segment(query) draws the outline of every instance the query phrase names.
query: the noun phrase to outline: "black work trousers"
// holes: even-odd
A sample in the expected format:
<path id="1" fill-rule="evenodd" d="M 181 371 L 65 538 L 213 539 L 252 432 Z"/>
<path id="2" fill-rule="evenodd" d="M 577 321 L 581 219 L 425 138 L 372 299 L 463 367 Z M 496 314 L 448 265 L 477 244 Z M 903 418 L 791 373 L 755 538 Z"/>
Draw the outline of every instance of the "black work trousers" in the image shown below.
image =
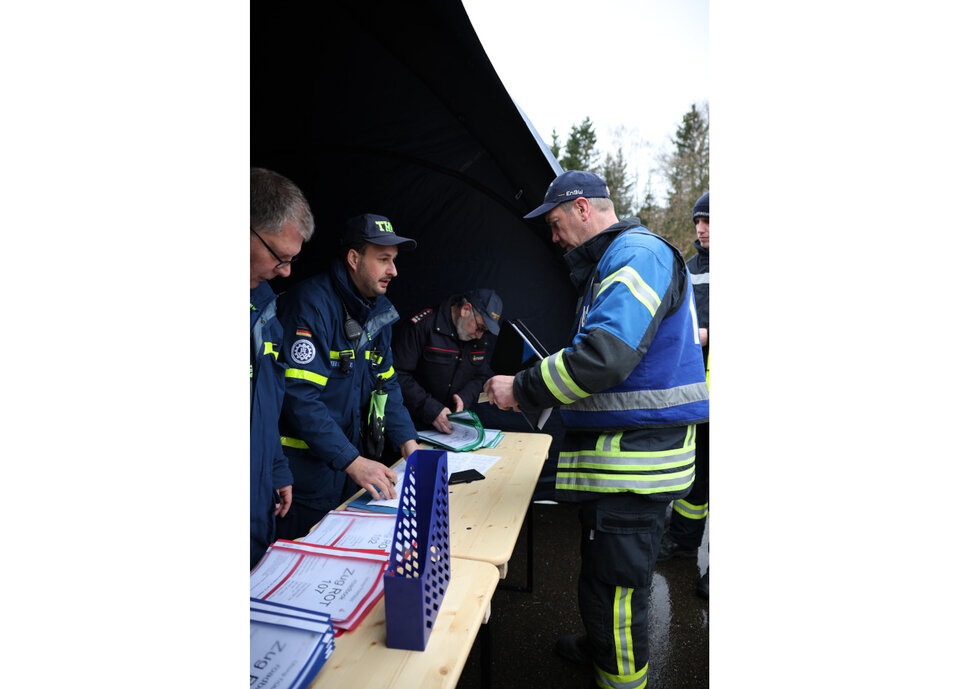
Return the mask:
<path id="1" fill-rule="evenodd" d="M 588 636 L 592 658 L 602 672 L 596 675 L 602 686 L 641 687 L 645 681 L 649 655 L 647 623 L 649 590 L 665 520 L 665 502 L 632 493 L 616 493 L 585 503 L 580 510 L 581 531 L 581 566 L 578 589 L 580 613 Z"/>
<path id="2" fill-rule="evenodd" d="M 709 500 L 709 423 L 697 425 L 695 471 L 695 478 L 689 493 L 682 501 L 674 501 L 668 532 L 671 539 L 684 549 L 699 549 L 704 534 Z"/>

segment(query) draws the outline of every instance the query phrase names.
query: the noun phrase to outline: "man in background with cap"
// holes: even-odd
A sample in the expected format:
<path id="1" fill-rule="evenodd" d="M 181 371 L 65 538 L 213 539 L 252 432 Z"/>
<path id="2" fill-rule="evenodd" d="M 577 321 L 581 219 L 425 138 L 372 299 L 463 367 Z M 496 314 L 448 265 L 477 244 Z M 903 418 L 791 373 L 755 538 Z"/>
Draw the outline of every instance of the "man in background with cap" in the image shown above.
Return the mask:
<path id="1" fill-rule="evenodd" d="M 276 536 L 276 517 L 283 517 L 291 507 L 293 477 L 282 449 L 278 425 L 284 392 L 285 368 L 278 360 L 282 341 L 282 328 L 276 316 L 276 296 L 268 282 L 270 278 L 290 276 L 292 261 L 300 251 L 303 242 L 310 239 L 314 231 L 314 220 L 307 201 L 299 188 L 280 174 L 266 169 L 251 168 L 250 264 L 251 322 L 250 501 L 250 568 L 254 568 Z"/>
<path id="2" fill-rule="evenodd" d="M 367 214 L 349 219 L 341 243 L 341 254 L 327 270 L 299 283 L 278 299 L 278 314 L 284 329 L 284 357 L 288 367 L 281 425 L 284 445 L 297 487 L 291 512 L 279 523 L 279 537 L 293 539 L 305 535 L 320 519 L 359 487 L 376 497 L 396 498 L 396 474 L 364 448 L 374 427 L 366 421 L 375 389 L 386 393 L 383 426 L 384 439 L 406 457 L 418 448 L 416 430 L 403 403 L 391 353 L 391 326 L 400 316 L 385 295 L 391 280 L 399 275 L 394 262 L 400 248 L 416 248 L 416 241 L 396 235 L 388 218 Z"/>
<path id="3" fill-rule="evenodd" d="M 484 382 L 494 374 L 489 363 L 502 312 L 502 301 L 493 290 L 477 289 L 462 295 L 449 297 L 435 309 L 426 307 L 400 326 L 394 342 L 394 359 L 405 404 L 419 429 L 432 428 L 450 434 L 453 430 L 447 414 L 474 408 Z"/>
<path id="4" fill-rule="evenodd" d="M 670 525 L 663 537 L 658 558 L 660 562 L 675 558 L 687 558 L 696 560 L 705 529 L 708 514 L 709 480 L 709 422 L 698 426 L 696 453 L 696 476 L 690 492 L 685 498 L 674 500 Z M 698 199 L 694 206 L 692 216 L 697 238 L 694 242 L 696 254 L 687 261 L 687 268 L 693 285 L 703 358 L 709 386 L 709 216 L 709 191 Z M 708 599 L 709 587 L 709 569 L 698 581 L 697 593 Z"/>
<path id="5" fill-rule="evenodd" d="M 494 376 L 484 386 L 491 402 L 501 409 L 530 410 L 558 406 L 566 430 L 559 458 L 556 485 L 557 499 L 581 503 L 581 565 L 578 588 L 579 607 L 586 634 L 560 637 L 554 650 L 563 658 L 593 667 L 597 686 L 621 689 L 639 689 L 647 684 L 648 661 L 647 624 L 648 594 L 669 500 L 686 496 L 694 479 L 696 425 L 708 419 L 708 399 L 692 290 L 681 253 L 642 226 L 636 217 L 618 221 L 604 180 L 589 172 L 569 171 L 558 176 L 547 190 L 543 204 L 524 217 L 544 216 L 554 241 L 563 247 L 573 282 L 581 292 L 573 344 L 514 376 Z"/>

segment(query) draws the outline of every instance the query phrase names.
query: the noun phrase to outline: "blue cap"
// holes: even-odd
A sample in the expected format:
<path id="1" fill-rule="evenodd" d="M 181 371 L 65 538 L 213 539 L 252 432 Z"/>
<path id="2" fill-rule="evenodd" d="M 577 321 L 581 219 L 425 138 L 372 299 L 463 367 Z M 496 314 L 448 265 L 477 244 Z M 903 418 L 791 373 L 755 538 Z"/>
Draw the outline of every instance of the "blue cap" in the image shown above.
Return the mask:
<path id="1" fill-rule="evenodd" d="M 609 198 L 609 190 L 604 180 L 594 173 L 576 170 L 561 173 L 550 185 L 545 195 L 543 204 L 523 217 L 527 219 L 543 215 L 562 203 L 581 197 L 586 198 Z"/>
<path id="2" fill-rule="evenodd" d="M 488 289 L 477 289 L 469 292 L 465 295 L 466 299 L 472 306 L 484 319 L 484 323 L 491 334 L 495 336 L 499 334 L 502 311 L 502 301 L 498 295 L 492 290 Z"/>
<path id="3" fill-rule="evenodd" d="M 709 219 L 709 192 L 707 192 L 698 199 L 694 205 L 692 217 L 695 224 L 700 216 Z"/>
<path id="4" fill-rule="evenodd" d="M 390 221 L 384 216 L 372 214 L 364 214 L 347 220 L 345 233 L 341 238 L 341 245 L 348 245 L 360 241 L 364 241 L 383 246 L 389 246 L 400 245 L 400 248 L 416 249 L 417 241 L 396 235 Z"/>

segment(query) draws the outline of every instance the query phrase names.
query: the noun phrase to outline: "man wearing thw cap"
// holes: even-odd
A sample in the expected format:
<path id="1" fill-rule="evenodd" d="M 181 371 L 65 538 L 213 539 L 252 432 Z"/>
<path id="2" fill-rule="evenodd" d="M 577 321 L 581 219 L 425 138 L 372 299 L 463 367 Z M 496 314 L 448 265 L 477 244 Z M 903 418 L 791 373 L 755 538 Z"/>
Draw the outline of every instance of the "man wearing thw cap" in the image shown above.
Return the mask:
<path id="1" fill-rule="evenodd" d="M 349 219 L 341 239 L 341 253 L 328 270 L 299 283 L 278 298 L 278 316 L 284 328 L 284 355 L 288 367 L 281 425 L 284 446 L 297 486 L 291 511 L 279 523 L 280 537 L 291 539 L 305 535 L 312 526 L 359 487 L 376 497 L 396 498 L 396 474 L 371 453 L 370 433 L 377 433 L 367 416 L 375 389 L 386 393 L 382 438 L 405 457 L 417 449 L 417 433 L 402 400 L 391 352 L 392 325 L 400 316 L 385 295 L 391 280 L 399 275 L 395 263 L 399 249 L 415 249 L 416 241 L 397 235 L 391 222 L 382 215 L 367 214 Z"/>
<path id="2" fill-rule="evenodd" d="M 514 376 L 494 376 L 484 386 L 491 402 L 503 409 L 533 410 L 558 406 L 566 429 L 559 457 L 556 485 L 558 499 L 580 503 L 582 559 L 578 586 L 579 608 L 586 633 L 560 637 L 554 650 L 565 659 L 592 666 L 598 687 L 637 689 L 646 686 L 648 673 L 647 616 L 648 595 L 669 500 L 685 497 L 693 483 L 696 427 L 708 419 L 708 397 L 691 284 L 680 252 L 631 218 L 618 221 L 604 180 L 591 172 L 569 171 L 559 175 L 549 187 L 542 204 L 524 217 L 544 216 L 554 241 L 562 246 L 572 279 L 581 293 L 573 343 Z"/>
<path id="3" fill-rule="evenodd" d="M 447 414 L 473 408 L 485 381 L 493 375 L 489 362 L 493 347 L 493 338 L 499 333 L 503 302 L 494 291 L 489 289 L 476 289 L 465 294 L 450 296 L 436 308 L 424 308 L 399 326 L 394 343 L 394 359 L 405 403 L 419 429 L 434 428 L 445 433 L 451 433 L 453 429 Z"/>

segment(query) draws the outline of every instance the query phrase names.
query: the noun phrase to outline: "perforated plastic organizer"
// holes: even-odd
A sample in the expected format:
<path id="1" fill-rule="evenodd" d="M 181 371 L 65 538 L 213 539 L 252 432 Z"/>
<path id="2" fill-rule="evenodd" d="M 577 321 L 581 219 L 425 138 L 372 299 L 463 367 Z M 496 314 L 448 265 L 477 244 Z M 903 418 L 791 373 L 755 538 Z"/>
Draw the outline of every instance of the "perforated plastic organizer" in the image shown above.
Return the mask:
<path id="1" fill-rule="evenodd" d="M 401 490 L 389 567 L 383 576 L 386 620 L 387 647 L 421 651 L 425 649 L 450 580 L 450 551 L 449 512 L 446 451 L 432 450 L 417 450 L 407 457 L 405 476 Z"/>

